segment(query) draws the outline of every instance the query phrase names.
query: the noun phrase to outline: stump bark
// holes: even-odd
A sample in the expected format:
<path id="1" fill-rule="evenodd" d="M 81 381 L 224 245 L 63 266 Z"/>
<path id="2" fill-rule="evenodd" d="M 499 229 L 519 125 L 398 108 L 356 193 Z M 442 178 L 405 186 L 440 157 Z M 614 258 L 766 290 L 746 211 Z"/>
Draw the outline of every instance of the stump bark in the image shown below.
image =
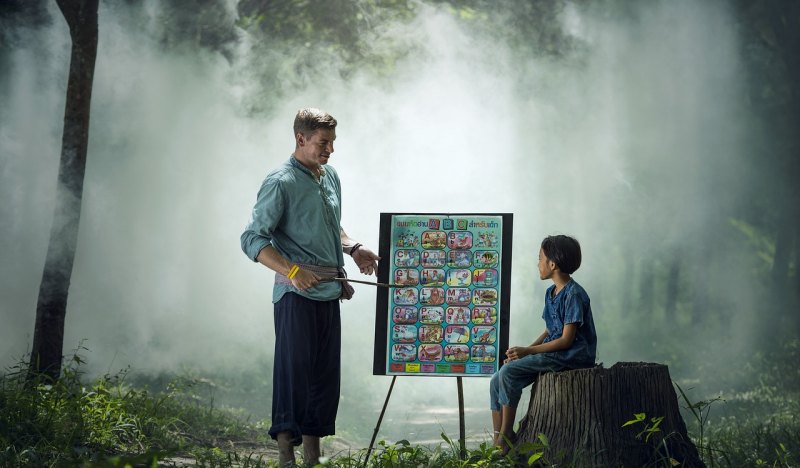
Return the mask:
<path id="1" fill-rule="evenodd" d="M 696 448 L 687 435 L 667 366 L 653 363 L 619 363 L 608 369 L 601 367 L 543 374 L 532 387 L 530 406 L 520 424 L 516 444 L 517 448 L 526 442 L 537 443 L 540 432 L 547 437 L 549 444 L 544 456 L 550 460 L 574 460 L 599 466 L 615 466 L 636 467 L 648 465 L 671 466 L 676 462 L 685 467 L 704 467 Z M 661 418 L 657 431 L 645 432 L 656 423 L 651 418 Z M 642 421 L 623 427 L 626 422 L 645 415 Z"/>

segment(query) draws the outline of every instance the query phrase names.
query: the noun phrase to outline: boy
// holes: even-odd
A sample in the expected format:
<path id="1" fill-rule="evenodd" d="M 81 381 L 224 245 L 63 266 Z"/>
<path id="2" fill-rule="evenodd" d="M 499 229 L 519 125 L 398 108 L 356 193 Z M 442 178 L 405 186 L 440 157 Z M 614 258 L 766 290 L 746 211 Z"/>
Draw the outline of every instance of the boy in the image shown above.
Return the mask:
<path id="1" fill-rule="evenodd" d="M 596 353 L 596 336 L 589 299 L 585 290 L 569 276 L 577 270 L 581 262 L 581 252 L 579 242 L 568 235 L 547 236 L 541 243 L 538 266 L 541 280 L 551 279 L 554 283 L 546 290 L 543 317 L 546 323 L 546 330 L 529 346 L 512 347 L 507 350 L 504 365 L 492 378 L 490 385 L 490 400 L 495 446 L 501 447 L 504 454 L 508 452 L 510 443 L 514 440 L 513 426 L 517 407 L 523 388 L 533 383 L 540 373 L 594 366 Z"/>

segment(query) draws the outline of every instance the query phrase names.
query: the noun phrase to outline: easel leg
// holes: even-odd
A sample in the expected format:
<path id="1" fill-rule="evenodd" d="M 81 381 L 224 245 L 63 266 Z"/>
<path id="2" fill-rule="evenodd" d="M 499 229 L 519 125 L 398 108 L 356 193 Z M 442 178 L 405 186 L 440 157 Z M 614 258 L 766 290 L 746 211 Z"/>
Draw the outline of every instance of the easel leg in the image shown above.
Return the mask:
<path id="1" fill-rule="evenodd" d="M 364 462 L 365 466 L 368 464 L 369 460 L 373 447 L 376 438 L 383 418 L 392 392 L 395 381 L 397 376 L 396 375 L 392 377 L 392 381 L 376 426 L 374 430 Z"/>
<path id="2" fill-rule="evenodd" d="M 458 398 L 459 406 L 459 434 L 460 456 L 462 460 L 466 459 L 465 427 L 464 401 L 463 392 L 463 385 L 461 377 L 457 377 Z"/>

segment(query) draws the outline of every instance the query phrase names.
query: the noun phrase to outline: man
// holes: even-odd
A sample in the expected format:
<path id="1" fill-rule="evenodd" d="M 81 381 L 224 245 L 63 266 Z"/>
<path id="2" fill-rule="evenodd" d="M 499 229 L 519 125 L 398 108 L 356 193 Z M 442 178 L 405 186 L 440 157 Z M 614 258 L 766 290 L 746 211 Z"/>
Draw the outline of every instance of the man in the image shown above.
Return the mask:
<path id="1" fill-rule="evenodd" d="M 303 443 L 305 463 L 317 464 L 320 456 L 320 437 L 334 434 L 340 387 L 340 359 L 341 337 L 339 299 L 350 299 L 353 288 L 347 283 L 329 279 L 344 276 L 344 253 L 349 253 L 363 274 L 376 273 L 379 257 L 369 249 L 349 238 L 341 226 L 341 189 L 338 174 L 327 164 L 332 153 L 337 121 L 324 111 L 312 108 L 298 110 L 294 123 L 295 149 L 289 160 L 267 175 L 260 189 L 250 222 L 241 237 L 241 246 L 247 256 L 276 272 L 273 296 L 276 339 L 273 382 L 272 423 L 269 433 L 278 443 L 280 464 L 292 466 L 295 462 L 293 447 Z"/>

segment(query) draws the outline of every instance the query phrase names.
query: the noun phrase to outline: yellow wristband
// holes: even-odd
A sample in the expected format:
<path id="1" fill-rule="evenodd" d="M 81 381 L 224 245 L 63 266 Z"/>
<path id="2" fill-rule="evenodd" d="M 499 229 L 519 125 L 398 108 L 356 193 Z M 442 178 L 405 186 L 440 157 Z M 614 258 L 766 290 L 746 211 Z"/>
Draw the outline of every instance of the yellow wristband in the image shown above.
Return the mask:
<path id="1" fill-rule="evenodd" d="M 293 279 L 296 275 L 297 273 L 300 269 L 297 265 L 293 265 L 290 269 L 287 275 L 287 276 L 289 279 Z"/>

